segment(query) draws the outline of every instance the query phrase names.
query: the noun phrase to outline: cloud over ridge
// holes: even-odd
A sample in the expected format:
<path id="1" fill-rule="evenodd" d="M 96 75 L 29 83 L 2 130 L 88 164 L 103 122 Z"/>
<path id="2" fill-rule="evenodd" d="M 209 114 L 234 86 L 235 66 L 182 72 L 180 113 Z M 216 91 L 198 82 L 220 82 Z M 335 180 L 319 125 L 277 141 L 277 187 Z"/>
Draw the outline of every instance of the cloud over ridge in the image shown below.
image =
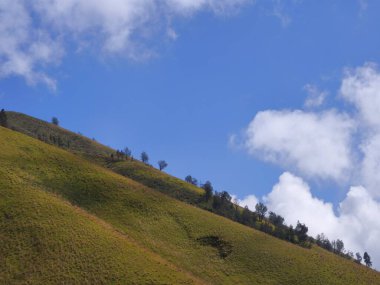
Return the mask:
<path id="1" fill-rule="evenodd" d="M 323 232 L 331 239 L 343 239 L 348 249 L 361 252 L 368 250 L 374 257 L 375 268 L 380 267 L 380 251 L 377 244 L 380 239 L 380 187 L 380 115 L 380 71 L 375 63 L 366 63 L 358 67 L 345 69 L 339 90 L 339 99 L 344 101 L 339 108 L 319 110 L 265 110 L 257 113 L 246 129 L 245 134 L 245 148 L 251 154 L 282 167 L 285 171 L 270 193 L 263 198 L 269 209 L 284 216 L 286 222 L 294 225 L 299 220 L 309 226 L 309 233 L 314 236 Z M 311 190 L 305 179 L 324 181 L 336 181 L 338 186 L 349 185 L 346 195 L 337 208 L 312 195 Z"/>

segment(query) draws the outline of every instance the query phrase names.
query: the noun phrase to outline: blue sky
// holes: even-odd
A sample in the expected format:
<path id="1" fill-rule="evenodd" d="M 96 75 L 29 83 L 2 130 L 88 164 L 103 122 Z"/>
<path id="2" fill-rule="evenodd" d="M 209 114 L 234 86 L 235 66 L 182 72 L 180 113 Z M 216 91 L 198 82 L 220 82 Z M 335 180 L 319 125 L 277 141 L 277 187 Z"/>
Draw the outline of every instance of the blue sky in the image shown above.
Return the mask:
<path id="1" fill-rule="evenodd" d="M 294 160 L 268 159 L 272 154 L 282 156 L 283 152 L 269 143 L 264 146 L 254 143 L 252 152 L 241 144 L 250 144 L 246 129 L 260 111 L 277 110 L 282 112 L 299 110 L 308 114 L 319 114 L 334 109 L 340 114 L 349 114 L 355 122 L 358 106 L 339 95 L 343 80 L 349 78 L 345 69 L 363 67 L 369 62 L 374 73 L 380 60 L 379 14 L 380 1 L 247 1 L 241 0 L 205 1 L 167 0 L 160 8 L 164 11 L 142 12 L 154 16 L 141 24 L 135 16 L 125 19 L 117 13 L 104 15 L 98 12 L 92 21 L 79 20 L 67 23 L 63 14 L 54 14 L 58 1 L 41 0 L 40 4 L 50 8 L 49 12 L 18 1 L 13 13 L 20 8 L 28 16 L 33 28 L 18 27 L 28 35 L 28 39 L 16 39 L 8 32 L 21 22 L 7 22 L 9 31 L 0 29 L 0 37 L 7 39 L 0 49 L 0 107 L 21 112 L 47 120 L 56 115 L 64 127 L 84 134 L 114 148 L 130 147 L 136 157 L 144 150 L 149 154 L 151 163 L 163 158 L 170 164 L 166 171 L 181 178 L 190 174 L 202 181 L 210 180 L 217 190 L 226 190 L 242 199 L 252 194 L 259 198 L 270 194 L 273 185 L 296 184 L 302 189 L 308 184 L 315 199 L 311 201 L 334 205 L 332 212 L 344 214 L 344 207 L 339 210 L 339 202 L 346 201 L 350 186 L 371 187 L 353 174 L 350 179 L 329 179 L 297 167 L 298 156 Z M 121 47 L 115 44 L 109 49 L 114 30 L 131 28 L 132 36 L 123 39 Z M 305 101 L 313 89 L 316 97 L 325 93 L 323 103 L 306 108 Z M 23 70 L 17 67 L 4 68 L 10 62 L 15 65 L 16 56 L 31 57 Z M 355 249 L 374 248 L 370 242 L 363 244 L 356 235 L 348 243 Z M 118 17 L 126 21 L 124 26 L 116 28 L 106 22 Z M 37 41 L 37 50 L 47 49 L 43 56 L 37 56 L 27 48 Z M 81 0 L 72 0 L 79 5 L 78 13 L 92 11 L 90 4 L 81 4 Z M 9 1 L 1 1 L 0 11 L 10 9 Z M 134 1 L 115 1 L 110 6 L 125 3 L 133 7 Z M 379 196 L 369 189 L 371 199 L 376 203 Z M 285 176 L 279 183 L 279 175 L 288 170 L 290 176 Z M 331 236 L 345 234 L 343 230 L 337 233 L 327 229 Z M 364 137 L 365 131 L 356 132 L 352 137 Z M 15 55 L 8 52 L 12 46 L 20 52 Z M 333 219 L 342 224 L 338 214 Z M 231 146 L 231 136 L 237 139 Z M 40 29 L 47 35 L 39 36 Z M 269 154 L 261 155 L 269 148 Z M 267 202 L 272 205 L 277 199 Z"/>

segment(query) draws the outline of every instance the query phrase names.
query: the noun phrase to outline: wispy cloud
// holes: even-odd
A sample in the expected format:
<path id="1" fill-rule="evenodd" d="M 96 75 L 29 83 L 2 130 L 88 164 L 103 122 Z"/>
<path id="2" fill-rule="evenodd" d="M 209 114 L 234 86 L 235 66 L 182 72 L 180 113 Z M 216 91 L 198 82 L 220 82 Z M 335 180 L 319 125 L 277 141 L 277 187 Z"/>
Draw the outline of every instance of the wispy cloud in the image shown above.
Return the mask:
<path id="1" fill-rule="evenodd" d="M 233 14 L 243 5 L 251 2 L 251 0 L 161 0 L 157 1 L 143 0 L 111 0 L 107 1 L 97 0 L 71 0 L 67 1 L 55 0 L 37 0 L 33 1 L 17 0 L 0 0 L 0 78 L 11 76 L 21 76 L 31 85 L 42 83 L 54 90 L 57 82 L 46 71 L 49 67 L 60 63 L 69 47 L 80 52 L 91 50 L 96 54 L 124 56 L 133 60 L 147 59 L 156 53 L 148 45 L 149 40 L 157 35 L 175 40 L 178 36 L 173 27 L 167 25 L 166 18 L 185 17 L 190 17 L 199 11 L 208 10 L 218 15 L 226 15 Z"/>
<path id="2" fill-rule="evenodd" d="M 308 84 L 304 86 L 304 90 L 306 91 L 308 95 L 305 101 L 304 105 L 308 108 L 319 107 L 323 104 L 325 100 L 328 95 L 328 91 L 323 90 L 323 91 L 319 89 L 316 85 L 310 84 Z"/>
<path id="3" fill-rule="evenodd" d="M 292 19 L 289 14 L 285 11 L 285 6 L 282 0 L 275 0 L 274 3 L 273 8 L 272 15 L 279 19 L 283 27 L 285 27 L 289 26 L 292 21 Z"/>

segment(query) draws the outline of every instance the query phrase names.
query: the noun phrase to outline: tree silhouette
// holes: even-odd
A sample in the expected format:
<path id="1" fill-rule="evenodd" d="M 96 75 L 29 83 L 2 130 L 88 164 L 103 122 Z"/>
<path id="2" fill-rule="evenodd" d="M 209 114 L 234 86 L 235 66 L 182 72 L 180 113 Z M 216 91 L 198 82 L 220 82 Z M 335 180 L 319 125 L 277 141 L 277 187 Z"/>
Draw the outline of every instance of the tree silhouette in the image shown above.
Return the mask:
<path id="1" fill-rule="evenodd" d="M 196 186 L 198 185 L 198 183 L 197 179 L 191 176 L 192 175 L 188 175 L 185 177 L 185 181 Z"/>
<path id="2" fill-rule="evenodd" d="M 147 164 L 149 160 L 149 156 L 148 155 L 145 151 L 141 153 L 141 161 L 146 164 Z"/>
<path id="3" fill-rule="evenodd" d="M 363 256 L 364 260 L 365 263 L 367 267 L 372 267 L 372 264 L 371 259 L 368 253 L 366 251 Z"/>
<path id="4" fill-rule="evenodd" d="M 124 150 L 125 155 L 128 159 L 129 158 L 132 156 L 132 151 L 127 147 L 125 147 Z"/>
<path id="5" fill-rule="evenodd" d="M 6 113 L 4 109 L 3 108 L 0 112 L 0 126 L 4 127 L 8 127 L 7 118 L 7 117 Z"/>
<path id="6" fill-rule="evenodd" d="M 257 203 L 255 207 L 256 211 L 256 212 L 258 216 L 261 221 L 263 220 L 268 209 L 267 208 L 264 204 L 260 202 L 261 203 Z"/>
<path id="7" fill-rule="evenodd" d="M 158 162 L 159 170 L 161 171 L 169 165 L 165 162 L 167 161 L 161 160 L 159 161 Z"/>
<path id="8" fill-rule="evenodd" d="M 308 228 L 305 224 L 301 224 L 298 220 L 295 230 L 295 233 L 297 236 L 300 243 L 307 241 L 308 235 L 307 237 Z"/>
<path id="9" fill-rule="evenodd" d="M 59 126 L 57 125 L 59 125 L 59 121 L 57 117 L 53 117 L 52 120 L 52 124 Z"/>
<path id="10" fill-rule="evenodd" d="M 204 197 L 206 201 L 209 201 L 210 199 L 213 195 L 213 187 L 210 181 L 207 181 L 206 183 L 202 185 L 202 187 L 205 191 L 205 193 Z"/>

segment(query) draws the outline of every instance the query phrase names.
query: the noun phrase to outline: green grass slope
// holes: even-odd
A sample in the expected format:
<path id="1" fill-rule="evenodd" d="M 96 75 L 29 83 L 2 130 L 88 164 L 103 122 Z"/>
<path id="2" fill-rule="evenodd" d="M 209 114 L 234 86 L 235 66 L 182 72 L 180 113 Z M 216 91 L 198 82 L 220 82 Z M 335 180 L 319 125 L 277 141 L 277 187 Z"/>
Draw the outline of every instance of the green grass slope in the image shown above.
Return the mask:
<path id="1" fill-rule="evenodd" d="M 38 139 L 51 142 L 53 138 L 57 144 L 61 143 L 61 147 L 67 149 L 76 154 L 78 154 L 97 162 L 103 162 L 104 158 L 108 158 L 115 151 L 84 136 L 72 132 L 60 127 L 39 119 L 20 113 L 7 111 L 8 127 L 12 129 Z"/>
<path id="2" fill-rule="evenodd" d="M 144 185 L 157 190 L 165 194 L 180 200 L 193 204 L 203 196 L 204 190 L 193 185 L 150 166 L 136 160 L 123 160 L 121 161 L 109 162 L 107 166 L 114 171 L 122 175 L 130 178 Z"/>
<path id="3" fill-rule="evenodd" d="M 30 139 L 13 133 L 0 127 L 0 235 L 0 284 L 155 284 L 196 284 L 200 283 L 193 277 L 164 260 L 156 254 L 142 247 L 127 236 L 122 234 L 101 220 L 74 206 L 47 191 L 46 187 L 34 175 L 26 162 L 35 155 L 43 155 Z M 41 167 L 41 171 L 49 171 Z M 40 167 L 36 165 L 31 168 Z"/>
<path id="4" fill-rule="evenodd" d="M 70 131 L 42 120 L 37 119 L 21 113 L 7 111 L 8 122 L 9 128 L 25 134 L 34 138 L 51 142 L 50 138 L 56 138 L 57 142 L 59 137 L 62 142 L 61 147 L 71 152 L 82 156 L 89 160 L 109 168 L 123 175 L 175 198 L 191 203 L 199 199 L 203 192 L 203 190 L 182 180 L 160 171 L 137 160 L 119 161 L 110 159 L 111 154 L 117 151 L 100 144 L 83 136 Z"/>
<path id="5" fill-rule="evenodd" d="M 195 278 L 209 284 L 335 284 L 380 284 L 380 274 L 330 253 L 320 248 L 305 249 L 277 239 L 265 234 L 171 198 L 143 185 L 65 151 L 9 130 L 0 128 L 1 194 L 6 185 L 16 185 L 20 191 L 33 193 L 35 186 L 45 191 L 40 193 L 52 197 L 59 196 L 113 227 L 109 229 L 111 237 L 116 233 L 132 241 L 136 241 L 136 249 L 142 259 L 155 260 L 149 256 L 159 256 L 170 264 L 175 264 L 181 271 L 169 266 L 162 268 L 157 265 L 157 272 L 152 269 L 146 280 L 161 280 L 170 284 L 195 281 Z M 1 278 L 8 278 L 6 272 L 15 268 L 19 268 L 20 275 L 27 274 L 20 263 L 29 251 L 34 251 L 35 241 L 29 231 L 24 238 L 21 228 L 16 226 L 15 231 L 21 232 L 21 236 L 17 238 L 14 247 L 4 251 L 16 265 L 9 268 L 9 262 L 0 270 Z M 135 264 L 135 275 L 131 272 L 130 278 L 142 278 L 138 271 L 147 269 L 145 264 L 130 261 L 126 253 L 117 248 L 121 252 L 115 257 L 121 263 L 109 263 L 120 269 L 125 267 L 121 260 Z M 83 267 L 66 267 L 66 275 L 88 276 L 94 269 L 88 268 L 86 256 L 76 262 Z M 30 217 L 21 217 L 30 214 L 22 212 L 25 207 L 15 196 L 14 201 L 1 204 L 0 211 L 8 208 L 19 208 L 19 220 L 29 221 Z M 80 233 L 87 222 L 78 222 L 71 227 L 72 231 L 68 236 L 74 236 Z M 54 259 L 54 252 L 50 252 L 47 246 L 43 242 L 39 248 L 47 251 L 44 256 L 45 260 Z M 67 251 L 65 243 L 58 236 L 50 242 L 61 244 L 61 253 Z M 87 246 L 84 251 L 90 256 L 97 251 L 98 245 Z M 37 204 L 32 203 L 37 216 L 34 220 L 40 229 L 38 213 L 43 212 Z M 45 217 L 46 223 L 55 228 L 56 219 Z M 113 268 L 98 271 L 109 273 L 108 277 L 116 274 Z M 45 205 L 52 211 L 57 211 L 54 202 Z M 12 236 L 3 232 L 2 226 L 0 238 Z M 24 249 L 21 245 L 23 239 L 29 240 Z M 88 222 L 92 228 L 103 224 Z M 178 281 L 164 281 L 166 278 L 178 278 Z M 38 259 L 40 255 L 37 250 L 32 259 Z M 32 271 L 32 278 L 37 278 L 38 274 Z M 9 219 L 9 214 L 4 214 L 2 219 Z M 113 251 L 108 255 L 111 260 L 114 256 Z M 81 217 L 79 213 L 71 218 Z M 79 248 L 68 252 L 78 252 Z M 54 233 L 60 229 L 51 229 Z M 109 251 L 106 246 L 104 251 Z"/>

